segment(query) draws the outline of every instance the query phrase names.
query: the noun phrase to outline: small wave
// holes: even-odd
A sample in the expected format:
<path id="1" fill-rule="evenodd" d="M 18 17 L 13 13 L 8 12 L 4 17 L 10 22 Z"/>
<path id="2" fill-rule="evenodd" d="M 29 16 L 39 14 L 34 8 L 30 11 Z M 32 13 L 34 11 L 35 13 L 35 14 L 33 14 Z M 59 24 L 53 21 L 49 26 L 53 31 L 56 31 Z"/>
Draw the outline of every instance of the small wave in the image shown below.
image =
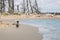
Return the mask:
<path id="1" fill-rule="evenodd" d="M 60 24 L 60 20 L 36 20 L 38 21 L 34 20 L 24 20 L 20 23 L 22 24 L 31 25 L 35 27 L 38 27 L 39 32 L 38 30 L 38 32 L 43 34 L 43 40 L 60 40 L 60 26 L 59 28 Z"/>

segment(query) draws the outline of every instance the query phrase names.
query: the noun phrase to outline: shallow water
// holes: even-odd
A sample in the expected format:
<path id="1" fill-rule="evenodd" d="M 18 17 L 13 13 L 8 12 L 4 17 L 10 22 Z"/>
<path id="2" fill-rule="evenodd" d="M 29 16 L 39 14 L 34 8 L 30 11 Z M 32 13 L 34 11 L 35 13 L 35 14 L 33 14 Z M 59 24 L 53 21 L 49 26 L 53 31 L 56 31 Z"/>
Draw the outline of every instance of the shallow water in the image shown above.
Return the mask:
<path id="1" fill-rule="evenodd" d="M 28 19 L 30 20 L 20 20 L 21 25 L 22 24 L 26 24 L 34 26 L 39 28 L 39 34 L 41 32 L 43 35 L 43 40 L 60 40 L 60 19 L 49 19 L 51 20 L 46 19 L 44 20 L 42 19 L 38 20 L 40 19 L 32 20 Z"/>

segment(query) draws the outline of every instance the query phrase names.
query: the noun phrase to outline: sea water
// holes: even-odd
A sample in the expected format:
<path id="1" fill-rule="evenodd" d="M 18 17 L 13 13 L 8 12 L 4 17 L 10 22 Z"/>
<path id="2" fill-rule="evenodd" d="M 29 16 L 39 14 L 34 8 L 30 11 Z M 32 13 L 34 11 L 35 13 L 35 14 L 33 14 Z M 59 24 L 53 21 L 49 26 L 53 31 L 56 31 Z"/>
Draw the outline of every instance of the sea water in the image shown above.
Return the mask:
<path id="1" fill-rule="evenodd" d="M 43 40 L 60 40 L 60 19 L 48 19 L 50 20 L 46 19 L 45 20 L 43 19 L 39 19 L 33 20 L 30 19 L 26 20 L 21 20 L 19 21 L 23 24 L 31 25 L 39 28 L 38 30 L 40 31 L 37 33 L 42 33 L 43 35 Z"/>

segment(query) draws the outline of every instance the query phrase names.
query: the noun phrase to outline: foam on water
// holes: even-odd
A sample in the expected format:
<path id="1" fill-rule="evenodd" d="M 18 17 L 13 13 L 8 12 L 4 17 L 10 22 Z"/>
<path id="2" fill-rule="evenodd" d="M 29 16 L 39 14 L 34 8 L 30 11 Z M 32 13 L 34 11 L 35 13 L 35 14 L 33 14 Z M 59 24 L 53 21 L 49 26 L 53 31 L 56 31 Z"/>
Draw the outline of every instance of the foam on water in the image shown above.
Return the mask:
<path id="1" fill-rule="evenodd" d="M 39 33 L 43 33 L 43 40 L 60 40 L 60 20 L 56 19 L 58 20 L 20 20 L 22 24 L 26 24 L 34 26 L 39 28 Z"/>

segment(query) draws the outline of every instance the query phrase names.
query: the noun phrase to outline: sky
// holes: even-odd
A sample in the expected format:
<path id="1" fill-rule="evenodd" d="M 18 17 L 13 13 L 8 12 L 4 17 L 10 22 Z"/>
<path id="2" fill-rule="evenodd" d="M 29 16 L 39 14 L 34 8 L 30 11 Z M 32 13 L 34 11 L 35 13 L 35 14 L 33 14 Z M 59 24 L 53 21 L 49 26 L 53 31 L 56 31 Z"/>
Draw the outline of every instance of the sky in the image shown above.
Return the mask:
<path id="1" fill-rule="evenodd" d="M 60 12 L 60 0 L 37 0 L 38 5 L 41 12 Z M 21 5 L 22 4 L 22 0 L 15 0 L 15 5 Z M 34 0 L 31 0 L 32 2 L 33 5 Z"/>
<path id="2" fill-rule="evenodd" d="M 60 0 L 38 0 L 38 4 L 41 6 L 38 6 L 42 8 L 40 9 L 45 12 L 60 12 Z"/>

